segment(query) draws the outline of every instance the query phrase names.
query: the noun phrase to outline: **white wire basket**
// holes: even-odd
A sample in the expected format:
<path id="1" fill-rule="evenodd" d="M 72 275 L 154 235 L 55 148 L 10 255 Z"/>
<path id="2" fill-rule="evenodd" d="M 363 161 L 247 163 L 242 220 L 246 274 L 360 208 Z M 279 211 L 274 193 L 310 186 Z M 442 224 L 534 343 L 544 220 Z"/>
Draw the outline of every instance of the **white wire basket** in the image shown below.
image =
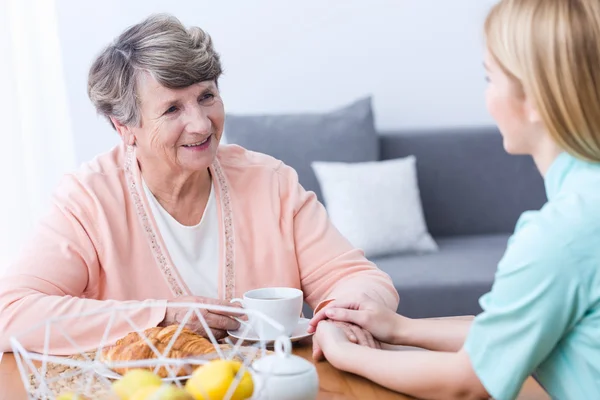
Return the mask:
<path id="1" fill-rule="evenodd" d="M 274 342 L 256 340 L 253 335 L 253 324 L 243 323 L 237 332 L 235 341 L 230 337 L 220 341 L 215 338 L 202 312 L 236 313 L 240 316 L 246 315 L 255 324 L 260 323 L 270 325 L 282 334 L 275 343 L 277 347 L 291 347 L 291 342 L 282 325 L 260 312 L 233 307 L 195 303 L 168 303 L 167 308 L 187 310 L 166 348 L 161 352 L 145 334 L 144 329 L 136 324 L 131 317 L 132 312 L 158 307 L 165 308 L 165 302 L 146 302 L 107 308 L 90 312 L 73 314 L 50 318 L 11 338 L 11 346 L 29 399 L 52 400 L 67 392 L 89 399 L 108 400 L 119 400 L 112 388 L 113 383 L 122 377 L 117 371 L 125 369 L 139 368 L 162 372 L 162 381 L 182 388 L 195 369 L 215 359 L 238 360 L 242 365 L 222 400 L 230 400 L 244 373 L 248 371 L 254 379 L 256 375 L 252 368 L 252 362 L 270 353 L 268 346 Z M 123 324 L 131 328 L 128 332 L 137 332 L 139 338 L 153 350 L 151 356 L 145 358 L 125 361 L 108 361 L 103 352 L 115 344 L 116 333 L 114 327 L 119 326 L 122 333 Z M 214 349 L 201 355 L 182 358 L 169 357 L 171 348 L 185 327 L 191 322 L 201 325 Z M 91 348 L 82 345 L 82 339 L 71 336 L 69 327 L 80 326 L 93 318 L 95 326 L 101 318 L 106 321 L 99 343 Z M 255 385 L 251 400 L 261 399 L 260 387 L 264 387 L 269 377 L 261 376 L 261 385 Z M 41 343 L 43 340 L 43 351 L 34 352 L 27 349 L 27 343 Z M 68 354 L 57 354 L 57 348 L 64 349 L 66 344 L 73 351 Z"/>

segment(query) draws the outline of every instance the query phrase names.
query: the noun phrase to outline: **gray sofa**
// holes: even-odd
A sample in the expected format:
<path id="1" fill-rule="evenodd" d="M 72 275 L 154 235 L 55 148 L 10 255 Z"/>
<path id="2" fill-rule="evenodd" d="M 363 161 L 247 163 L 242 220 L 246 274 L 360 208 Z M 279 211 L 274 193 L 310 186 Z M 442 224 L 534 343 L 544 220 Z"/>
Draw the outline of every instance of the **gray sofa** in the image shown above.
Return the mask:
<path id="1" fill-rule="evenodd" d="M 246 116 L 228 115 L 224 132 L 229 143 L 237 143 L 249 149 L 270 154 L 295 168 L 304 187 L 315 192 L 325 206 L 319 184 L 310 166 L 311 160 L 353 162 L 384 160 L 414 155 L 416 159 L 418 182 L 426 223 L 439 248 L 438 252 L 426 254 L 403 253 L 371 259 L 391 276 L 400 295 L 399 312 L 410 317 L 429 317 L 474 314 L 480 312 L 479 297 L 490 290 L 497 264 L 501 258 L 519 215 L 525 210 L 538 209 L 546 201 L 543 182 L 530 157 L 508 155 L 504 151 L 500 134 L 495 127 L 478 127 L 387 132 L 376 132 L 369 98 L 330 113 L 274 116 Z"/>
<path id="2" fill-rule="evenodd" d="M 503 254 L 509 237 L 520 214 L 525 210 L 539 209 L 546 199 L 543 181 L 530 157 L 507 155 L 503 149 L 501 136 L 495 127 L 472 127 L 463 128 L 389 132 L 380 133 L 381 160 L 415 155 L 421 198 L 428 229 L 439 246 L 439 252 L 419 255 L 403 254 L 371 260 L 392 277 L 401 299 L 398 311 L 409 317 L 428 317 L 475 314 L 481 311 L 478 301 L 479 297 L 490 290 L 497 264 Z"/>

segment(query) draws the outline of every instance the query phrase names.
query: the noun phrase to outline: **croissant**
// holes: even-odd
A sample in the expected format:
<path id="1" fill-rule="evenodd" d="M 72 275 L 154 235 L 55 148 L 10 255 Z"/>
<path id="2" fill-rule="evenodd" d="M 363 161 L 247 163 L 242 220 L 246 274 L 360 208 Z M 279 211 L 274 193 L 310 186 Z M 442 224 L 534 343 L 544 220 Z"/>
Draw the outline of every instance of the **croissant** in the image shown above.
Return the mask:
<path id="1" fill-rule="evenodd" d="M 204 355 L 212 353 L 216 351 L 214 345 L 207 339 L 186 328 L 183 329 L 166 354 L 165 353 L 169 344 L 178 328 L 178 324 L 165 327 L 156 327 L 145 330 L 144 334 L 148 341 L 144 340 L 137 332 L 132 332 L 117 341 L 114 345 L 103 350 L 103 359 L 110 362 L 121 361 L 144 360 L 156 359 L 157 355 L 149 345 L 149 341 L 158 351 L 158 352 L 168 358 L 185 358 Z M 176 375 L 181 376 L 189 375 L 198 365 L 187 365 L 179 368 Z M 162 378 L 169 376 L 169 371 L 162 365 L 156 373 Z M 132 367 L 124 367 L 122 368 L 114 368 L 115 372 L 124 375 Z M 154 370 L 156 368 L 151 366 L 144 369 Z"/>

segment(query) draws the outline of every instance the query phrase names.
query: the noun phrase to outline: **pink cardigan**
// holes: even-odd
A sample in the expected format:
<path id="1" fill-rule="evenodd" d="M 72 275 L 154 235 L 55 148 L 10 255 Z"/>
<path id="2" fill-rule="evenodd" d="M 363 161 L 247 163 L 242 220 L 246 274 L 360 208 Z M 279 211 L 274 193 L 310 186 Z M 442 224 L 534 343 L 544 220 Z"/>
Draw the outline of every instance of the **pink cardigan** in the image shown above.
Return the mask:
<path id="1" fill-rule="evenodd" d="M 141 183 L 141 175 L 133 148 L 120 145 L 86 164 L 75 174 L 67 175 L 56 192 L 50 212 L 43 218 L 21 256 L 12 268 L 12 274 L 0 280 L 0 351 L 11 351 L 9 338 L 48 317 L 92 311 L 129 302 L 164 300 L 190 294 L 169 257 L 150 210 Z M 395 311 L 398 304 L 398 295 L 389 277 L 365 258 L 361 250 L 352 247 L 330 222 L 324 208 L 313 193 L 303 189 L 294 170 L 274 158 L 233 145 L 221 145 L 216 158 L 210 169 L 213 177 L 220 221 L 220 259 L 219 297 L 224 300 L 236 297 L 253 288 L 272 286 L 287 286 L 302 289 L 309 304 L 314 308 L 328 298 L 351 298 L 358 293 L 368 293 Z M 108 313 L 62 324 L 63 330 L 73 338 L 82 350 L 94 349 L 99 345 L 108 320 Z M 127 316 L 142 329 L 155 326 L 164 319 L 165 301 L 161 307 L 130 311 Z M 70 354 L 76 349 L 54 328 L 50 334 L 50 351 L 55 354 Z M 19 337 L 19 342 L 31 351 L 43 351 L 44 330 L 40 329 L 35 334 Z M 131 331 L 131 326 L 120 317 L 105 339 L 111 342 Z"/>

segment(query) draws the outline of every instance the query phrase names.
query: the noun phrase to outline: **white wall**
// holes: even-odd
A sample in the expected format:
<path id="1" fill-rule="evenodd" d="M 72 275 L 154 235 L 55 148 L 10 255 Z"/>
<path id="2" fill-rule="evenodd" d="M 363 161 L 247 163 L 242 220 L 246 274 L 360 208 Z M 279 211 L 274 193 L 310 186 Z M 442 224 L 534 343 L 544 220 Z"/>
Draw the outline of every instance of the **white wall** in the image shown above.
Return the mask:
<path id="1" fill-rule="evenodd" d="M 377 125 L 381 129 L 472 125 L 493 123 L 485 109 L 481 25 L 492 0 L 305 0 L 298 2 L 271 0 L 182 0 L 166 2 L 157 0 L 103 1 L 57 0 L 60 35 L 78 158 L 81 163 L 118 142 L 116 134 L 103 119 L 97 117 L 86 95 L 87 71 L 95 55 L 121 31 L 153 12 L 170 12 L 187 24 L 198 24 L 210 33 L 221 56 L 225 71 L 221 84 L 227 112 L 264 113 L 329 110 L 368 94 L 373 95 Z"/>

